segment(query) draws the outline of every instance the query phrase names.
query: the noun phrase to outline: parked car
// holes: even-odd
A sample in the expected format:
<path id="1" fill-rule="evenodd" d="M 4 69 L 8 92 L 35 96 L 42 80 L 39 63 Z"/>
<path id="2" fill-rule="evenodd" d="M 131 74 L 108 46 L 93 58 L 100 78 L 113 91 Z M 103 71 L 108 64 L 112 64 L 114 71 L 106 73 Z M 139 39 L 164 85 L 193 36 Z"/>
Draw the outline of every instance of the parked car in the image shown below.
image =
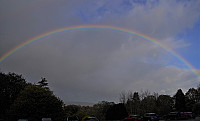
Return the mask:
<path id="1" fill-rule="evenodd" d="M 28 121 L 28 119 L 18 119 L 18 121 Z"/>
<path id="2" fill-rule="evenodd" d="M 130 115 L 130 116 L 124 119 L 124 121 L 142 121 L 143 119 L 143 117 L 139 115 Z"/>
<path id="3" fill-rule="evenodd" d="M 83 119 L 83 121 L 100 121 L 95 117 L 85 117 L 87 118 Z"/>
<path id="4" fill-rule="evenodd" d="M 180 112 L 179 114 L 179 118 L 177 119 L 184 119 L 182 120 L 188 119 L 188 117 L 186 113 L 184 112 Z"/>
<path id="5" fill-rule="evenodd" d="M 146 121 L 159 121 L 159 119 L 156 113 L 147 113 L 145 114 L 144 115 L 143 120 Z"/>
<path id="6" fill-rule="evenodd" d="M 186 117 L 188 118 L 186 119 L 195 119 L 195 114 L 191 112 L 184 112 Z"/>
<path id="7" fill-rule="evenodd" d="M 179 119 L 180 115 L 180 113 L 178 112 L 170 112 L 166 117 L 166 119 L 173 120 Z"/>
<path id="8" fill-rule="evenodd" d="M 42 121 L 52 121 L 51 118 L 42 118 Z"/>

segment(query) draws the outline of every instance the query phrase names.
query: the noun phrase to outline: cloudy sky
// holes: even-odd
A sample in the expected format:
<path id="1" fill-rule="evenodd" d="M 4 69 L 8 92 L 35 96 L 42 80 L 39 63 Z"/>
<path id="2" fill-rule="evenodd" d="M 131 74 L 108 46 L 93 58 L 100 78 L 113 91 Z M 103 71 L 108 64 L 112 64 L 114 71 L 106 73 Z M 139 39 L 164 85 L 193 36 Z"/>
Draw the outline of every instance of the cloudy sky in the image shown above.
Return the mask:
<path id="1" fill-rule="evenodd" d="M 153 38 L 164 45 L 165 47 L 174 51 L 176 53 L 171 53 L 151 42 L 139 37 L 126 33 L 113 30 L 103 29 L 81 29 L 62 32 L 47 36 L 32 43 L 20 49 L 0 63 L 0 71 L 5 72 L 14 72 L 23 75 L 28 82 L 37 83 L 43 76 L 48 80 L 50 87 L 56 95 L 66 102 L 85 102 L 96 103 L 103 100 L 119 102 L 119 94 L 123 91 L 135 91 L 148 90 L 162 94 L 167 94 L 174 95 L 179 88 L 185 91 L 192 87 L 196 88 L 200 81 L 197 76 L 177 55 L 186 60 L 196 71 L 200 70 L 200 2 L 199 0 L 16 0 L 0 0 L 0 57 L 13 48 L 39 35 L 62 28 L 83 25 L 99 25 L 119 27 L 126 29 L 132 30 Z"/>

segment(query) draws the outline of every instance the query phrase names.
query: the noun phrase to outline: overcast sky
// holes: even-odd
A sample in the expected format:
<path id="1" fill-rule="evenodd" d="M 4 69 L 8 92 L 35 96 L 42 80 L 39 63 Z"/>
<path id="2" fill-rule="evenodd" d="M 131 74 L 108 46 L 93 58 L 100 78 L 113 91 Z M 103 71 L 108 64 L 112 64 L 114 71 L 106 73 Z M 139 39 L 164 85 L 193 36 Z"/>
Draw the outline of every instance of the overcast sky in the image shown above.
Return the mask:
<path id="1" fill-rule="evenodd" d="M 135 91 L 148 90 L 162 94 L 174 95 L 179 88 L 185 91 L 192 87 L 196 88 L 200 81 L 196 75 L 177 57 L 160 47 L 148 41 L 130 34 L 106 29 L 83 29 L 63 32 L 48 36 L 32 43 L 17 51 L 0 63 L 0 71 L 5 72 L 14 72 L 23 75 L 28 82 L 37 83 L 43 76 L 48 80 L 50 87 L 56 95 L 66 102 L 85 102 L 96 103 L 103 100 L 119 102 L 119 94 L 123 91 Z M 107 25 L 129 29 L 151 37 L 173 50 L 192 65 L 198 72 L 200 68 L 200 1 L 198 0 L 16 0 L 0 0 L 0 57 L 13 48 L 22 43 L 34 37 L 56 29 L 79 25 Z"/>

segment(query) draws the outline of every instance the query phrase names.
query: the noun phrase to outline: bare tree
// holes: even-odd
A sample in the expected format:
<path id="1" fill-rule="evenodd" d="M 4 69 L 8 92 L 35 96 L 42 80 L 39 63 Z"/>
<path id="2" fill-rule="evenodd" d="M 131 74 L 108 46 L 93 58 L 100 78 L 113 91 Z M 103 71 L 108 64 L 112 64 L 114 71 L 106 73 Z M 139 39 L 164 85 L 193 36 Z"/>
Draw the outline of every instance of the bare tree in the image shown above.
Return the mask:
<path id="1" fill-rule="evenodd" d="M 148 90 L 144 90 L 146 91 L 141 90 L 140 92 L 140 96 L 139 94 L 141 100 L 142 100 L 146 97 L 151 95 L 151 92 Z"/>
<path id="2" fill-rule="evenodd" d="M 126 96 L 126 92 L 124 91 L 123 90 L 120 94 L 120 100 L 119 98 L 120 102 L 121 103 L 125 104 L 127 100 Z"/>

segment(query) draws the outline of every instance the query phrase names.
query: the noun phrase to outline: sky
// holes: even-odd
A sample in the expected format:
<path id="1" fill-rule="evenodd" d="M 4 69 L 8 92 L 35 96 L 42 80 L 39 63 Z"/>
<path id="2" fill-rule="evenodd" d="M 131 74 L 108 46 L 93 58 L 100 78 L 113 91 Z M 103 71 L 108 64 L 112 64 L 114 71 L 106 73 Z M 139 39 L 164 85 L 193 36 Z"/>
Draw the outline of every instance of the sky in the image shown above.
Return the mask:
<path id="1" fill-rule="evenodd" d="M 129 33 L 103 28 L 78 29 L 60 32 L 46 36 L 31 43 L 19 49 L 3 60 L 0 64 L 0 71 L 7 73 L 12 72 L 22 75 L 28 82 L 37 83 L 43 77 L 47 79 L 50 87 L 58 97 L 59 97 L 65 102 L 79 102 L 96 103 L 100 101 L 110 101 L 119 102 L 120 93 L 122 92 L 147 90 L 161 94 L 174 95 L 178 89 L 182 89 L 185 93 L 189 88 L 196 88 L 200 81 L 200 53 L 200 0 L 33 0 L 0 0 L 0 58 L 12 49 L 33 38 L 58 29 L 83 25 L 87 26 L 96 25 L 111 26 L 137 32 L 148 37 L 153 38 L 154 42 L 145 39 Z M 155 44 L 159 42 L 162 46 Z"/>

